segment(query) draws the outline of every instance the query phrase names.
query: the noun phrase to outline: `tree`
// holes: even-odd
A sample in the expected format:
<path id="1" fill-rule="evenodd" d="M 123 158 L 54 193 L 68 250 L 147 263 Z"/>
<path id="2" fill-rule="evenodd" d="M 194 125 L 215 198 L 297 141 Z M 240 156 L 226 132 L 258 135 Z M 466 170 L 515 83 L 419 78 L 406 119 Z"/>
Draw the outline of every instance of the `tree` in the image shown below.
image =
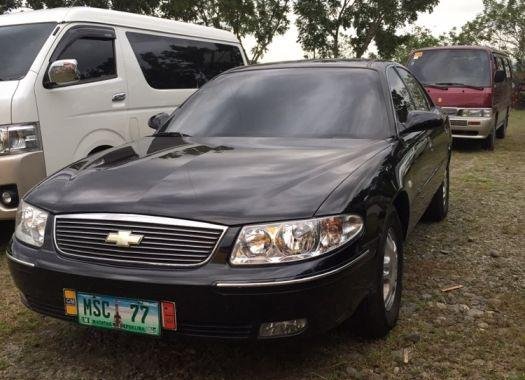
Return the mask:
<path id="1" fill-rule="evenodd" d="M 519 70 L 525 70 L 525 0 L 484 0 L 484 11 L 471 21 L 465 24 L 459 32 L 454 31 L 450 34 L 453 44 L 487 44 L 509 52 L 517 64 Z"/>
<path id="2" fill-rule="evenodd" d="M 164 17 L 226 29 L 230 29 L 241 42 L 246 36 L 253 36 L 256 44 L 251 50 L 250 62 L 255 63 L 263 56 L 274 37 L 285 33 L 289 27 L 288 13 L 290 9 L 290 0 L 199 0 L 195 1 L 187 0 L 169 0 L 160 6 Z"/>
<path id="3" fill-rule="evenodd" d="M 443 44 L 443 39 L 433 36 L 429 29 L 417 26 L 412 29 L 411 32 L 399 37 L 400 38 L 399 42 L 392 51 L 383 49 L 383 52 L 380 58 L 386 59 L 390 59 L 398 62 L 404 64 L 408 61 L 408 58 L 411 51 L 427 47 L 437 46 Z"/>
<path id="4" fill-rule="evenodd" d="M 19 0 L 1 0 L 0 3 L 0 14 L 6 13 L 7 12 L 13 9 L 17 8 L 21 6 L 21 1 Z"/>
<path id="5" fill-rule="evenodd" d="M 405 37 L 396 35 L 396 30 L 408 22 L 416 21 L 419 12 L 431 11 L 440 0 L 297 0 L 294 9 L 298 17 L 296 22 L 299 32 L 299 41 L 305 51 L 324 57 L 339 57 L 344 44 L 348 45 L 354 56 L 362 57 L 372 42 L 376 43 L 380 54 L 393 54 L 394 47 L 404 41 Z"/>

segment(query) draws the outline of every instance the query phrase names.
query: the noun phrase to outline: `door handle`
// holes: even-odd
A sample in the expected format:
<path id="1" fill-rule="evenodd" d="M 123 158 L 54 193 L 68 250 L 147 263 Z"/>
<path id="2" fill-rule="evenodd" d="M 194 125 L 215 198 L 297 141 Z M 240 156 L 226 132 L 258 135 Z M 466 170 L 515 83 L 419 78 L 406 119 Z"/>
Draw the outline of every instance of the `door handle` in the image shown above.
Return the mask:
<path id="1" fill-rule="evenodd" d="M 126 93 L 117 93 L 113 95 L 112 100 L 113 102 L 117 102 L 122 101 L 126 99 Z"/>

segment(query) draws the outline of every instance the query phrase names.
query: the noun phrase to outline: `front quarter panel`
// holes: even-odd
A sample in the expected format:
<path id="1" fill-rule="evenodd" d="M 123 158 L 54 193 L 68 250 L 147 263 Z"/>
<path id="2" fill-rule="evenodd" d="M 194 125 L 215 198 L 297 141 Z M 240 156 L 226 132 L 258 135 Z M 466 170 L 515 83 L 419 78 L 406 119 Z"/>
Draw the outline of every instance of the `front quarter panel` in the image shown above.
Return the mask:
<path id="1" fill-rule="evenodd" d="M 397 144 L 393 138 L 385 148 L 370 158 L 360 167 L 356 170 L 331 193 L 316 212 L 317 216 L 345 213 L 356 213 L 362 215 L 365 219 L 365 241 L 371 241 L 379 236 L 386 213 L 397 193 L 399 186 L 394 170 L 396 166 L 393 153 Z"/>

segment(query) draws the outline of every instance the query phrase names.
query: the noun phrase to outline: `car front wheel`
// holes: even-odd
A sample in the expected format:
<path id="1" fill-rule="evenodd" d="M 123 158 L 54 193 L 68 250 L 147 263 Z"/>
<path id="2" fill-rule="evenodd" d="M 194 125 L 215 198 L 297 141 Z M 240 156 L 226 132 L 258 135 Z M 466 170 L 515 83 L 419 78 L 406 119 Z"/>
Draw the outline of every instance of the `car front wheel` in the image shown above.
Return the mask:
<path id="1" fill-rule="evenodd" d="M 370 293 L 360 306 L 358 314 L 361 329 L 360 333 L 365 337 L 375 339 L 384 337 L 395 325 L 398 318 L 400 306 L 402 287 L 403 263 L 403 237 L 400 219 L 396 211 L 391 211 L 388 215 L 380 242 L 377 258 L 376 279 L 374 287 Z"/>

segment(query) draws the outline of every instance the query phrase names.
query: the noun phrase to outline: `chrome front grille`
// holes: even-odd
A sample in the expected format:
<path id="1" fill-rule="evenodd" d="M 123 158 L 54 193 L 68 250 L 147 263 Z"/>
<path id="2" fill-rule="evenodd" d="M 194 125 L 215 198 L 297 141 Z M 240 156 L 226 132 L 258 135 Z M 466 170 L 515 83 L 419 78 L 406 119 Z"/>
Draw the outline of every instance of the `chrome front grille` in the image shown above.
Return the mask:
<path id="1" fill-rule="evenodd" d="M 87 260 L 137 265 L 194 266 L 202 264 L 209 259 L 227 227 L 205 223 L 161 217 L 127 214 L 75 214 L 73 215 L 60 215 L 55 218 L 55 242 L 60 254 L 80 259 Z M 125 237 L 133 236 L 136 240 L 128 246 L 119 246 L 114 242 L 106 241 L 110 235 L 116 236 L 120 232 Z"/>

